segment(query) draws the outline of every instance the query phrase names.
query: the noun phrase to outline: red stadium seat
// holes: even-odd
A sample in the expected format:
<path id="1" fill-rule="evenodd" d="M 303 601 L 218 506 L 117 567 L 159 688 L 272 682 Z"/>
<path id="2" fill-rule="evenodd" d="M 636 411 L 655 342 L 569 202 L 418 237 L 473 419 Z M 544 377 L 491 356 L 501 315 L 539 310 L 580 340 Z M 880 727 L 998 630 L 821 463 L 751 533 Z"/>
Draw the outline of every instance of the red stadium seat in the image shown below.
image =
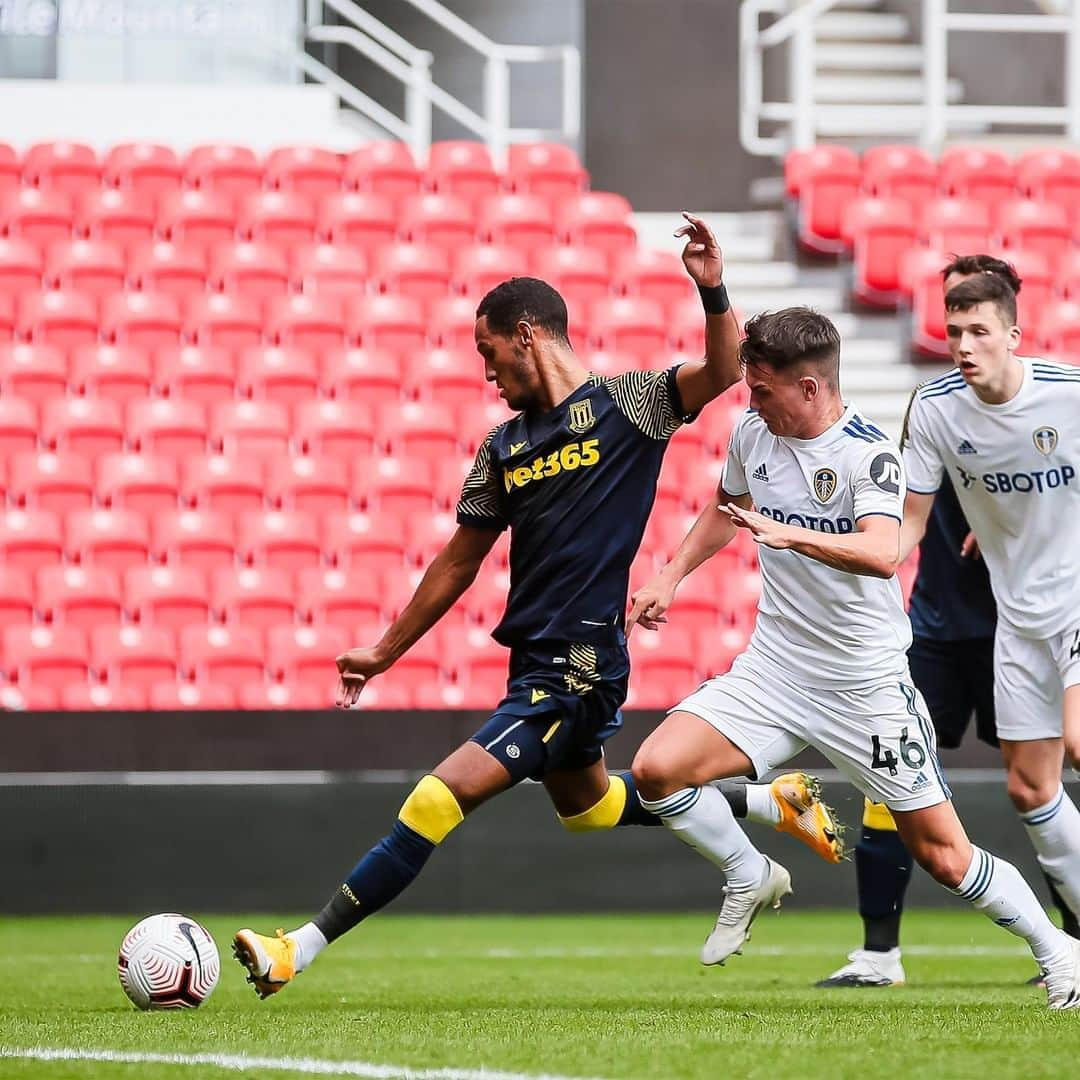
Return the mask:
<path id="1" fill-rule="evenodd" d="M 349 633 L 340 626 L 324 625 L 276 626 L 267 631 L 267 666 L 272 676 L 279 681 L 293 679 L 315 687 L 325 687 L 330 695 L 327 704 L 332 703 L 332 695 L 338 679 L 335 663 L 336 657 L 350 648 L 352 643 Z"/>
<path id="2" fill-rule="evenodd" d="M 1018 316 L 1021 327 L 1036 327 L 1040 321 L 1040 316 L 1052 299 L 1059 282 L 1053 272 L 1053 265 L 1048 258 L 1036 251 L 1024 249 L 1004 252 L 1003 256 L 1012 264 L 1022 281 L 1022 290 L 1018 298 Z"/>
<path id="3" fill-rule="evenodd" d="M 503 244 L 530 253 L 538 249 L 552 245 L 556 239 L 554 220 L 548 202 L 539 196 L 522 194 L 504 194 L 490 197 L 482 202 L 478 210 L 478 239 L 485 242 Z"/>
<path id="4" fill-rule="evenodd" d="M 1035 338 L 1057 361 L 1072 364 L 1080 363 L 1080 303 L 1074 300 L 1060 300 L 1047 303 L 1040 313 L 1040 319 Z"/>
<path id="5" fill-rule="evenodd" d="M 368 566 L 344 569 L 321 567 L 302 571 L 297 575 L 296 604 L 299 615 L 305 622 L 321 625 L 335 625 L 351 632 L 360 624 L 379 617 L 378 583 Z"/>
<path id="6" fill-rule="evenodd" d="M 984 251 L 989 245 L 991 230 L 990 211 L 985 204 L 969 197 L 948 197 L 931 201 L 925 205 L 919 218 L 919 233 L 924 246 L 940 250 L 961 252 Z"/>
<path id="7" fill-rule="evenodd" d="M 99 298 L 122 289 L 125 278 L 125 265 L 122 251 L 107 241 L 82 239 L 60 241 L 49 246 L 44 275 L 46 289 L 69 289 Z"/>
<path id="8" fill-rule="evenodd" d="M 166 146 L 142 142 L 121 144 L 112 147 L 104 159 L 104 184 L 114 187 L 126 189 L 152 200 L 157 199 L 161 194 L 179 189 L 183 179 L 183 168 L 174 150 Z"/>
<path id="9" fill-rule="evenodd" d="M 205 408 L 197 402 L 179 398 L 149 398 L 131 402 L 127 408 L 127 436 L 136 450 L 150 452 L 178 460 L 205 452 L 207 436 Z"/>
<path id="10" fill-rule="evenodd" d="M 6 683 L 0 683 L 0 707 L 13 711 L 37 711 L 54 710 L 59 707 L 59 692 L 53 688 L 38 684 L 19 687 Z"/>
<path id="11" fill-rule="evenodd" d="M 260 633 L 256 628 L 242 625 L 215 625 L 211 626 L 189 626 L 182 629 L 179 635 L 179 652 L 181 669 L 186 678 L 223 684 L 235 691 L 246 683 L 261 680 L 264 674 Z"/>
<path id="12" fill-rule="evenodd" d="M 486 630 L 491 628 L 501 617 L 506 607 L 508 584 L 506 574 L 494 572 L 491 568 L 485 568 L 463 596 L 463 602 L 473 621 Z"/>
<path id="13" fill-rule="evenodd" d="M 404 201 L 399 213 L 399 226 L 402 236 L 411 243 L 441 248 L 451 253 L 473 242 L 475 234 L 475 216 L 469 202 L 464 198 L 453 195 L 433 192 L 410 197 Z"/>
<path id="14" fill-rule="evenodd" d="M 536 275 L 554 285 L 567 300 L 587 303 L 611 297 L 611 277 L 605 255 L 600 251 L 592 248 L 561 245 L 537 250 L 533 256 L 533 269 Z"/>
<path id="15" fill-rule="evenodd" d="M 343 461 L 337 458 L 305 456 L 290 456 L 273 459 L 267 466 L 266 495 L 272 505 L 279 509 L 304 511 L 319 515 L 347 511 L 349 498 L 348 469 Z"/>
<path id="16" fill-rule="evenodd" d="M 155 351 L 155 382 L 170 397 L 183 398 L 206 406 L 234 398 L 236 374 L 234 354 L 228 349 L 220 346 L 204 345 L 168 346 Z"/>
<path id="17" fill-rule="evenodd" d="M 230 710 L 236 706 L 236 696 L 233 688 L 203 681 L 205 682 L 172 682 L 153 685 L 149 692 L 149 707 L 156 712 L 164 711 L 199 710 Z"/>
<path id="18" fill-rule="evenodd" d="M 1062 207 L 1073 221 L 1080 207 L 1080 155 L 1071 149 L 1055 147 L 1043 147 L 1022 152 L 1017 162 L 1017 185 L 1021 193 L 1030 199 L 1053 203 Z"/>
<path id="19" fill-rule="evenodd" d="M 610 268 L 623 253 L 634 248 L 637 242 L 636 232 L 632 223 L 632 209 L 624 196 L 606 192 L 585 192 L 563 200 L 558 206 L 557 221 L 559 234 L 565 242 L 594 248 L 606 253 Z"/>
<path id="20" fill-rule="evenodd" d="M 213 252 L 209 280 L 211 289 L 221 292 L 236 292 L 261 301 L 270 299 L 276 302 L 283 300 L 289 290 L 289 272 L 286 257 L 277 247 L 265 242 L 242 241 L 216 248 Z"/>
<path id="21" fill-rule="evenodd" d="M 181 323 L 179 304 L 174 295 L 147 292 L 127 292 L 110 296 L 103 301 L 101 312 L 101 330 L 103 338 L 108 342 L 140 346 L 151 349 L 178 343 L 180 339 Z"/>
<path id="22" fill-rule="evenodd" d="M 321 536 L 322 548 L 330 557 L 337 568 L 353 567 L 367 573 L 376 573 L 384 570 L 401 571 L 405 564 L 405 542 L 402 524 L 397 515 L 353 512 L 349 514 L 331 515 L 323 520 Z M 378 600 L 373 586 L 370 594 L 377 608 Z"/>
<path id="23" fill-rule="evenodd" d="M 336 400 L 344 402 L 363 403 L 376 407 L 388 402 L 395 402 L 401 398 L 403 379 L 401 361 L 397 354 L 373 348 L 348 348 L 329 351 L 323 359 L 322 382 Z"/>
<path id="24" fill-rule="evenodd" d="M 910 204 L 898 198 L 872 198 L 858 201 L 852 208 L 858 210 L 851 221 L 854 250 L 854 272 L 853 295 L 860 303 L 880 307 L 895 307 L 899 297 L 900 262 L 905 252 L 914 245 L 916 236 Z"/>
<path id="25" fill-rule="evenodd" d="M 287 408 L 277 401 L 261 400 L 242 400 L 217 404 L 212 408 L 210 433 L 212 444 L 227 454 L 247 454 L 266 456 L 287 451 L 289 439 L 289 420 Z"/>
<path id="26" fill-rule="evenodd" d="M 275 149 L 267 156 L 265 164 L 265 180 L 271 188 L 297 192 L 310 197 L 315 197 L 339 190 L 342 181 L 343 163 L 340 155 L 325 149 L 307 146 L 292 146 Z"/>
<path id="27" fill-rule="evenodd" d="M 492 429 L 510 419 L 512 415 L 503 400 L 494 400 L 477 404 L 459 407 L 459 435 L 463 450 L 471 455 L 475 454 L 480 445 Z"/>
<path id="28" fill-rule="evenodd" d="M 969 199 L 982 203 L 992 215 L 1000 203 L 1016 196 L 1016 172 L 1014 164 L 1006 154 L 993 148 L 980 146 L 958 146 L 944 149 L 939 161 L 939 182 L 944 193 L 949 196 Z"/>
<path id="29" fill-rule="evenodd" d="M 287 297 L 283 302 L 273 305 L 270 311 L 266 334 L 274 343 L 320 354 L 345 345 L 345 328 L 341 300 L 334 295 L 300 294 Z M 312 364 L 312 379 L 316 378 Z"/>
<path id="30" fill-rule="evenodd" d="M 395 295 L 360 296 L 346 306 L 346 332 L 350 344 L 358 344 L 368 348 L 384 348 L 390 351 L 405 354 L 421 349 L 426 344 L 427 328 L 420 302 L 415 297 Z"/>
<path id="31" fill-rule="evenodd" d="M 217 617 L 228 623 L 239 623 L 263 630 L 294 619 L 293 591 L 290 575 L 284 570 L 248 566 L 214 570 L 211 579 L 211 602 Z"/>
<path id="32" fill-rule="evenodd" d="M 241 200 L 238 209 L 238 233 L 242 238 L 265 242 L 285 252 L 314 241 L 316 220 L 312 200 L 294 191 L 262 191 L 247 196 Z"/>
<path id="33" fill-rule="evenodd" d="M 158 217 L 158 225 L 165 239 L 203 252 L 231 241 L 234 235 L 234 217 L 229 198 L 215 191 L 199 190 L 184 190 L 162 196 Z"/>
<path id="34" fill-rule="evenodd" d="M 233 520 L 224 512 L 201 508 L 156 515 L 153 524 L 153 551 L 155 558 L 171 565 L 189 566 L 203 571 L 233 565 L 235 561 Z"/>
<path id="35" fill-rule="evenodd" d="M 122 509 L 93 509 L 70 513 L 66 519 L 66 548 L 71 559 L 76 562 L 109 568 L 121 573 L 133 566 L 144 564 L 147 560 L 150 548 L 149 535 L 145 518 L 134 511 Z"/>
<path id="36" fill-rule="evenodd" d="M 231 200 L 258 191 L 262 183 L 263 171 L 251 147 L 223 144 L 208 144 L 192 147 L 184 162 L 184 173 L 187 183 L 201 190 L 210 190 Z"/>
<path id="37" fill-rule="evenodd" d="M 318 686 L 296 681 L 290 682 L 252 682 L 241 686 L 238 693 L 237 702 L 239 708 L 247 710 L 302 709 L 306 710 L 331 707 L 334 703 L 334 689 L 331 685 L 328 690 L 321 682 Z"/>
<path id="38" fill-rule="evenodd" d="M 617 259 L 613 275 L 613 283 L 617 292 L 630 296 L 641 296 L 667 306 L 694 296 L 694 287 L 679 257 L 671 253 L 635 249 L 625 253 Z"/>
<path id="39" fill-rule="evenodd" d="M 1020 249 L 1041 254 L 1053 265 L 1072 244 L 1071 228 L 1066 210 L 1057 204 L 1032 200 L 1012 200 L 1001 205 L 998 210 L 997 229 L 1006 249 Z"/>
<path id="40" fill-rule="evenodd" d="M 103 453 L 119 451 L 124 443 L 124 432 L 119 405 L 111 400 L 100 398 L 60 398 L 46 402 L 42 409 L 41 430 L 42 441 L 47 447 L 95 457 Z"/>
<path id="41" fill-rule="evenodd" d="M 153 238 L 155 223 L 153 210 L 143 197 L 131 191 L 105 188 L 88 192 L 79 200 L 74 220 L 75 234 L 115 244 L 126 252 L 150 243 Z"/>
<path id="42" fill-rule="evenodd" d="M 128 453 L 103 455 L 97 462 L 97 492 L 104 505 L 134 510 L 149 515 L 178 508 L 179 487 L 176 463 L 172 460 L 149 453 Z"/>
<path id="43" fill-rule="evenodd" d="M 449 485 L 448 490 L 441 488 L 437 479 L 435 491 L 436 499 L 440 506 L 448 506 L 447 510 L 439 509 L 410 514 L 406 521 L 407 555 L 410 562 L 426 567 L 447 544 L 458 528 L 454 511 L 461 489 L 461 478 L 455 469 L 451 479 L 443 481 Z"/>
<path id="44" fill-rule="evenodd" d="M 515 192 L 530 193 L 556 201 L 561 198 L 585 190 L 588 186 L 588 175 L 582 167 L 574 150 L 562 144 L 546 143 L 522 143 L 509 146 L 507 178 Z"/>
<path id="45" fill-rule="evenodd" d="M 320 240 L 361 249 L 368 253 L 394 242 L 397 233 L 398 221 L 392 200 L 381 194 L 349 191 L 325 197 L 318 204 L 317 229 Z"/>
<path id="46" fill-rule="evenodd" d="M 476 244 L 463 247 L 453 255 L 453 287 L 468 297 L 474 308 L 486 293 L 499 284 L 510 278 L 528 274 L 528 261 L 525 253 L 509 245 L 493 244 Z"/>
<path id="47" fill-rule="evenodd" d="M 436 192 L 450 194 L 475 203 L 484 197 L 498 193 L 501 186 L 500 177 L 496 172 L 487 146 L 482 142 L 462 140 L 449 140 L 433 143 L 430 149 L 426 177 Z"/>
<path id="48" fill-rule="evenodd" d="M 251 565 L 293 571 L 321 565 L 321 553 L 315 516 L 297 511 L 271 510 L 240 515 L 238 523 L 238 550 L 243 561 Z"/>
<path id="49" fill-rule="evenodd" d="M 92 298 L 84 294 L 59 290 L 24 295 L 20 302 L 16 331 L 21 340 L 53 344 L 63 349 L 70 349 L 81 345 L 94 343 L 98 336 L 98 323 L 96 307 Z"/>
<path id="50" fill-rule="evenodd" d="M 830 155 L 827 161 L 813 156 L 799 177 L 798 238 L 801 245 L 809 251 L 833 255 L 842 251 L 841 223 L 848 206 L 858 193 L 861 180 L 860 166 L 845 155 Z"/>
<path id="51" fill-rule="evenodd" d="M 12 297 L 0 293 L 0 339 L 9 340 L 15 335 L 15 305 Z"/>
<path id="52" fill-rule="evenodd" d="M 18 187 L 20 183 L 20 170 L 17 155 L 13 147 L 3 142 L 0 146 L 0 195 Z"/>
<path id="53" fill-rule="evenodd" d="M 34 615 L 34 596 L 31 584 L 31 576 L 25 569 L 0 565 L 0 626 L 30 625 Z M 0 700 L 0 708 L 5 707 Z"/>
<path id="54" fill-rule="evenodd" d="M 108 398 L 121 406 L 134 399 L 149 397 L 153 380 L 149 356 L 145 350 L 131 345 L 96 344 L 79 347 L 73 351 L 69 383 L 70 387 L 81 396 Z"/>
<path id="55" fill-rule="evenodd" d="M 200 249 L 186 247 L 166 241 L 159 241 L 139 246 L 133 250 L 129 263 L 129 277 L 136 290 L 171 295 L 181 301 L 206 291 L 206 257 Z"/>
<path id="56" fill-rule="evenodd" d="M 451 280 L 450 257 L 445 249 L 429 244 L 409 244 L 402 243 L 385 246 L 373 255 L 373 273 L 382 292 L 428 301 L 445 296 L 449 293 Z"/>
<path id="57" fill-rule="evenodd" d="M 431 460 L 456 452 L 458 445 L 457 427 L 452 410 L 447 406 L 433 402 L 405 402 L 395 405 L 389 405 L 380 411 L 378 418 L 378 440 L 381 445 L 392 446 L 407 456 L 423 456 Z"/>
<path id="58" fill-rule="evenodd" d="M 417 357 L 411 367 L 408 385 L 409 395 L 419 399 L 430 400 L 452 406 L 470 404 L 483 400 L 490 395 L 490 388 L 484 383 L 483 362 L 475 352 L 460 345 L 456 348 L 440 348 L 429 351 Z"/>
<path id="59" fill-rule="evenodd" d="M 71 453 L 58 454 L 46 451 L 26 451 L 13 455 L 10 459 L 8 474 L 8 499 L 15 506 L 52 511 L 62 514 L 75 509 L 87 509 L 93 504 L 94 488 L 91 464 L 87 457 Z"/>
<path id="60" fill-rule="evenodd" d="M 255 346 L 261 343 L 263 320 L 257 303 L 254 299 L 227 293 L 211 293 L 192 298 L 187 307 L 186 330 L 187 339 L 201 345 L 212 344 L 235 350 Z"/>
<path id="61" fill-rule="evenodd" d="M 0 344 L 0 396 L 9 399 L 20 398 L 32 406 L 40 406 L 45 400 L 64 393 L 67 385 L 68 367 L 63 350 L 53 345 L 42 343 Z"/>
<path id="62" fill-rule="evenodd" d="M 304 293 L 333 296 L 354 296 L 363 292 L 368 282 L 368 261 L 363 252 L 343 245 L 327 243 L 319 244 L 299 249 L 294 254 L 291 277 L 294 285 Z"/>
<path id="63" fill-rule="evenodd" d="M 175 681 L 177 672 L 176 654 L 173 632 L 162 626 L 125 625 L 99 627 L 90 633 L 92 667 L 109 682 L 139 687 L 147 692 L 155 683 Z"/>
<path id="64" fill-rule="evenodd" d="M 23 685 L 34 684 L 58 691 L 73 681 L 85 681 L 89 673 L 88 652 L 85 631 L 73 626 L 35 626 L 12 626 L 3 631 L 3 667 L 15 681 Z"/>
<path id="65" fill-rule="evenodd" d="M 121 591 L 118 576 L 111 570 L 96 566 L 53 566 L 41 568 L 36 575 L 36 606 L 47 623 L 76 626 L 87 631 L 96 626 L 119 623 L 122 612 Z"/>
<path id="66" fill-rule="evenodd" d="M 182 464 L 182 495 L 185 500 L 196 507 L 231 514 L 260 510 L 263 505 L 264 478 L 262 463 L 252 456 L 231 454 L 189 457 Z"/>
<path id="67" fill-rule="evenodd" d="M 275 401 L 287 406 L 294 401 L 307 399 L 316 396 L 319 381 L 315 357 L 307 348 L 271 345 L 247 349 L 240 354 L 237 383 L 240 393 L 246 397 Z"/>
<path id="68" fill-rule="evenodd" d="M 12 190 L 0 202 L 0 225 L 5 235 L 20 237 L 43 250 L 53 243 L 65 241 L 71 238 L 73 219 L 70 198 L 62 192 L 25 187 Z"/>
<path id="69" fill-rule="evenodd" d="M 13 297 L 17 297 L 27 292 L 35 292 L 41 288 L 44 269 L 44 263 L 38 246 L 22 237 L 14 236 L 8 237 L 0 236 L 0 290 Z"/>
<path id="70" fill-rule="evenodd" d="M 859 158 L 853 150 L 845 146 L 820 145 L 808 148 L 793 150 L 786 155 L 784 163 L 785 191 L 789 197 L 797 198 L 801 195 L 803 180 L 822 171 L 837 170 L 859 173 L 861 169 Z"/>
<path id="71" fill-rule="evenodd" d="M 32 402 L 14 397 L 0 397 L 0 453 L 5 457 L 18 452 L 33 450 L 37 444 L 38 430 L 38 413 Z"/>
<path id="72" fill-rule="evenodd" d="M 937 165 L 922 149 L 909 145 L 900 144 L 872 146 L 862 155 L 863 187 L 870 194 L 883 198 L 900 199 L 916 210 L 937 193 Z"/>
<path id="73" fill-rule="evenodd" d="M 57 515 L 46 510 L 26 509 L 12 509 L 0 512 L 0 555 L 5 566 L 32 572 L 43 566 L 55 565 L 62 560 L 63 548 L 60 520 Z"/>
<path id="74" fill-rule="evenodd" d="M 413 158 L 411 150 L 405 143 L 393 141 L 375 141 L 362 146 L 346 158 L 342 182 L 347 188 L 361 192 L 372 192 L 388 196 L 395 199 L 415 193 L 421 189 L 422 175 Z"/>
<path id="75" fill-rule="evenodd" d="M 64 710 L 77 711 L 145 711 L 147 704 L 148 696 L 145 688 L 127 683 L 121 684 L 93 683 L 75 683 L 62 688 L 59 698 L 59 707 Z"/>
<path id="76" fill-rule="evenodd" d="M 352 495 L 357 504 L 366 510 L 376 508 L 404 519 L 417 512 L 429 512 L 435 507 L 433 470 L 428 462 L 416 457 L 403 458 L 376 455 L 371 457 L 357 459 L 353 469 Z"/>
<path id="77" fill-rule="evenodd" d="M 124 603 L 129 614 L 142 625 L 156 625 L 175 631 L 189 624 L 208 622 L 210 611 L 205 575 L 201 569 L 191 566 L 139 566 L 128 570 L 124 578 Z"/>
<path id="78" fill-rule="evenodd" d="M 473 366 L 474 371 L 480 372 L 480 362 L 475 351 L 476 302 L 465 296 L 447 296 L 435 300 L 428 309 L 429 321 L 429 335 L 435 344 L 444 349 L 467 353 L 476 362 Z"/>
<path id="79" fill-rule="evenodd" d="M 639 298 L 615 297 L 595 302 L 592 309 L 592 322 L 597 347 L 625 351 L 641 358 L 650 358 L 667 351 L 667 326 L 662 308 L 656 302 Z"/>
<path id="80" fill-rule="evenodd" d="M 85 144 L 64 141 L 36 143 L 27 149 L 23 159 L 23 180 L 36 187 L 74 194 L 96 187 L 100 184 L 102 169 L 93 148 Z"/>

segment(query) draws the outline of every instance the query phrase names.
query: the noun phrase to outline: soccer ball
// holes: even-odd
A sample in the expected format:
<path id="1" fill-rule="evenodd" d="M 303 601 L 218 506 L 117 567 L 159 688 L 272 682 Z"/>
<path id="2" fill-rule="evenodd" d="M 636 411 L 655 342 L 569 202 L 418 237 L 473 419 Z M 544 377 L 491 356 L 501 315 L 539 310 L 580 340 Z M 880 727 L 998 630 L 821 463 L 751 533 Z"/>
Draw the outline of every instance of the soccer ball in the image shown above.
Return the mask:
<path id="1" fill-rule="evenodd" d="M 176 913 L 151 915 L 138 923 L 125 935 L 119 950 L 118 973 L 121 985 L 130 1000 L 141 1010 L 195 1008 L 208 998 L 218 982 L 221 965 L 218 950 L 210 934 L 194 920 Z"/>

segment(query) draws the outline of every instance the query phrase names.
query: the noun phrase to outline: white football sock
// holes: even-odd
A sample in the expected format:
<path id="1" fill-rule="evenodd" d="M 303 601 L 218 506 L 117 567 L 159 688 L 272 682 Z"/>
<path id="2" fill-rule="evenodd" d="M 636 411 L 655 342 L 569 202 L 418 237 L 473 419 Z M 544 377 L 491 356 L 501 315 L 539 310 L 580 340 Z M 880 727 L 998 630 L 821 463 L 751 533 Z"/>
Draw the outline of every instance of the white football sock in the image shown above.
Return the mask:
<path id="1" fill-rule="evenodd" d="M 1013 865 L 973 845 L 973 858 L 964 878 L 952 892 L 966 900 L 1008 932 L 1025 939 L 1040 967 L 1045 968 L 1065 957 L 1070 939 L 1053 925 L 1033 892 Z"/>
<path id="2" fill-rule="evenodd" d="M 660 817 L 666 827 L 724 871 L 730 890 L 745 890 L 757 887 L 764 878 L 768 865 L 766 859 L 753 845 L 737 823 L 728 801 L 718 789 L 709 785 L 699 788 L 685 788 L 659 800 L 641 800 L 644 808 Z"/>
<path id="3" fill-rule="evenodd" d="M 781 812 L 769 784 L 746 784 L 747 819 L 755 822 L 775 826 L 781 822 Z"/>
<path id="4" fill-rule="evenodd" d="M 286 936 L 296 942 L 297 946 L 295 964 L 297 973 L 303 971 L 327 945 L 327 940 L 323 934 L 313 922 L 308 922 L 296 930 L 289 932 Z"/>
<path id="5" fill-rule="evenodd" d="M 1020 815 L 1036 854 L 1039 864 L 1074 914 L 1080 915 L 1080 812 L 1061 786 L 1053 798 L 1046 804 Z"/>

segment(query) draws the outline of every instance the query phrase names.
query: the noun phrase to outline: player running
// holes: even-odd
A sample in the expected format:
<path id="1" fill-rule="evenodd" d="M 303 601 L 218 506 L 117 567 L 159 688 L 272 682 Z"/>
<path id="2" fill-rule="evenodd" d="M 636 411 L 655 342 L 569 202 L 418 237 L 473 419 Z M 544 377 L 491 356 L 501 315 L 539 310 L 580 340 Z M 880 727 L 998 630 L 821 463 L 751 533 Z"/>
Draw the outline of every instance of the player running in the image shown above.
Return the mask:
<path id="1" fill-rule="evenodd" d="M 433 561 L 406 608 L 374 647 L 354 649 L 337 659 L 342 682 L 338 704 L 354 707 L 367 681 L 384 671 L 439 620 L 468 587 L 503 529 L 511 528 L 510 590 L 505 613 L 492 636 L 511 650 L 508 692 L 481 730 L 421 779 L 402 806 L 392 831 L 363 857 L 315 920 L 275 939 L 241 929 L 233 948 L 262 998 L 281 989 L 327 945 L 396 897 L 417 876 L 436 847 L 477 806 L 528 777 L 542 780 L 563 826 L 574 833 L 657 821 L 641 807 L 629 773 L 608 775 L 602 743 L 619 729 L 630 669 L 624 627 L 629 570 L 651 509 L 663 455 L 673 433 L 739 378 L 738 327 L 722 283 L 722 252 L 706 223 L 686 214 L 684 264 L 700 290 L 706 313 L 706 357 L 662 371 L 632 371 L 610 378 L 588 373 L 569 345 L 566 303 L 552 287 L 536 278 L 514 278 L 489 291 L 478 307 L 474 338 L 489 380 L 518 415 L 491 431 L 480 447 L 458 503 L 456 533 Z M 775 790 L 785 829 L 817 845 L 822 854 L 835 855 L 828 814 L 797 774 Z"/>
<path id="2" fill-rule="evenodd" d="M 746 527 L 760 546 L 762 590 L 754 636 L 729 673 L 711 679 L 677 706 L 637 752 L 631 772 L 644 806 L 660 816 L 673 832 L 724 870 L 727 881 L 722 909 L 701 953 L 703 964 L 718 964 L 741 950 L 756 914 L 765 906 L 777 907 L 791 888 L 788 872 L 755 848 L 737 824 L 727 802 L 709 781 L 735 775 L 761 776 L 810 744 L 830 759 L 867 797 L 890 807 L 905 845 L 932 877 L 1028 943 L 1045 976 L 1052 1009 L 1080 1008 L 1080 945 L 1054 926 L 1015 867 L 970 843 L 956 814 L 937 760 L 934 735 L 922 697 L 911 682 L 905 653 L 912 636 L 896 578 L 905 483 L 899 451 L 883 433 L 840 397 L 839 336 L 828 318 L 802 307 L 757 316 L 748 323 L 741 348 L 752 405 L 734 429 L 716 504 L 704 510 L 669 564 L 636 595 L 628 623 L 654 627 L 670 606 L 680 581 Z"/>

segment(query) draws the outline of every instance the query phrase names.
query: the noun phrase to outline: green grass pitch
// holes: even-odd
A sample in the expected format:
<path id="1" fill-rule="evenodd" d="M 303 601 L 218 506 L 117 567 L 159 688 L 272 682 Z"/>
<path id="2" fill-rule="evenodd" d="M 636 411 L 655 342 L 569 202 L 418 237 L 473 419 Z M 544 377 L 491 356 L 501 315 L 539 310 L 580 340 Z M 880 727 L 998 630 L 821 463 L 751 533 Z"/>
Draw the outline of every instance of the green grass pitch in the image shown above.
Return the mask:
<path id="1" fill-rule="evenodd" d="M 1074 1075 L 1080 1055 L 1080 1012 L 1048 1013 L 1043 992 L 1022 985 L 1035 970 L 1021 943 L 967 912 L 910 912 L 904 925 L 908 987 L 879 990 L 821 991 L 809 985 L 838 967 L 858 937 L 854 914 L 788 911 L 761 915 L 746 954 L 717 969 L 701 969 L 695 954 L 713 916 L 377 917 L 341 940 L 291 986 L 268 1002 L 259 1002 L 230 953 L 230 933 L 247 922 L 267 933 L 276 922 L 266 918 L 202 917 L 222 950 L 223 976 L 210 1002 L 194 1012 L 141 1014 L 131 1008 L 117 983 L 114 955 L 131 918 L 4 918 L 0 922 L 0 1072 L 2 1080 L 76 1080 L 251 1076 L 271 1080 L 303 1075 L 275 1059 L 308 1059 L 308 1074 L 406 1077 L 453 1069 L 461 1080 L 479 1080 L 484 1068 L 506 1075 L 608 1078 L 860 1078 L 1052 1078 Z M 180 1055 L 176 1062 L 26 1059 L 13 1055 L 33 1047 L 115 1053 Z M 191 1062 L 190 1055 L 227 1055 L 229 1069 L 208 1060 Z M 331 1062 L 346 1062 L 352 1071 L 334 1071 Z"/>

